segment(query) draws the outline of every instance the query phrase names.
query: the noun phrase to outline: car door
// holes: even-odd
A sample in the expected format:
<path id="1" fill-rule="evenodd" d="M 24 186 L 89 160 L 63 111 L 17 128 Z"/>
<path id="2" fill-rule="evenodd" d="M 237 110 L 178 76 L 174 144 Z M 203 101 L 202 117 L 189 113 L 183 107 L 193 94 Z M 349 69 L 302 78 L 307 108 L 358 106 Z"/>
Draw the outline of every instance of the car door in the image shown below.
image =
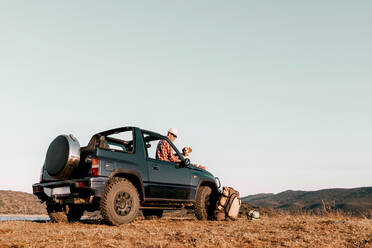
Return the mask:
<path id="1" fill-rule="evenodd" d="M 190 169 L 183 167 L 178 164 L 172 162 L 157 160 L 158 159 L 148 158 L 147 163 L 149 171 L 149 194 L 150 198 L 154 198 L 166 200 L 190 200 L 190 192 L 191 176 Z"/>

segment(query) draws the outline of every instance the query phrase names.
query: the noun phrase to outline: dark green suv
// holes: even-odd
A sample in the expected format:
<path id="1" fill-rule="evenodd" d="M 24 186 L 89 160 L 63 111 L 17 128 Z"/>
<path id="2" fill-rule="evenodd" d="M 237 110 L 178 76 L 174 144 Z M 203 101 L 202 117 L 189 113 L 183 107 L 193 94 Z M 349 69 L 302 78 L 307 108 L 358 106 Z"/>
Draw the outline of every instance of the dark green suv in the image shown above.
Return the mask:
<path id="1" fill-rule="evenodd" d="M 136 127 L 123 127 L 106 131 L 93 135 L 87 146 L 81 148 L 76 138 L 71 135 L 60 135 L 50 144 L 42 170 L 40 182 L 33 185 L 33 193 L 41 200 L 46 202 L 48 213 L 52 221 L 76 221 L 80 219 L 84 211 L 93 211 L 100 210 L 102 216 L 109 224 L 118 225 L 134 221 L 140 209 L 146 218 L 161 217 L 164 210 L 175 210 L 185 208 L 194 209 L 196 217 L 200 220 L 213 219 L 215 206 L 219 192 L 219 180 L 209 172 L 192 165 L 188 159 L 184 159 L 178 150 L 168 138 L 157 133 L 140 129 Z M 156 159 L 156 148 L 159 140 L 165 140 L 171 145 L 177 156 L 182 160 L 179 164 Z"/>

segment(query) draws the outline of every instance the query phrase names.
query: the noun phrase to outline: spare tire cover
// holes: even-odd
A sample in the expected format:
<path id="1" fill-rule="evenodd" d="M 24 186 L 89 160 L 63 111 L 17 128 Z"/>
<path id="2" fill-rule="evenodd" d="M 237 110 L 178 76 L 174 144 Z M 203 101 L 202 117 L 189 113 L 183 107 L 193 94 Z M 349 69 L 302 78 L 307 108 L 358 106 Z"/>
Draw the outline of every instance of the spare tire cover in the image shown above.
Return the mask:
<path id="1" fill-rule="evenodd" d="M 56 137 L 49 146 L 46 156 L 45 163 L 46 169 L 49 175 L 59 179 L 68 179 L 72 174 L 75 168 L 77 167 L 80 160 L 80 145 L 76 138 L 71 135 L 61 135 Z"/>

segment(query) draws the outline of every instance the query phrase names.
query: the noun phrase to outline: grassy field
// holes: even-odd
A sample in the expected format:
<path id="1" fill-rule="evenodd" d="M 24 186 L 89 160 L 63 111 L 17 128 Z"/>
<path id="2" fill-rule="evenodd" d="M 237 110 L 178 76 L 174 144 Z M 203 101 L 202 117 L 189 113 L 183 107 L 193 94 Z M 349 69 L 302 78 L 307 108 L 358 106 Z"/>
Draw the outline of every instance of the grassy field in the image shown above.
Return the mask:
<path id="1" fill-rule="evenodd" d="M 291 214 L 284 212 L 279 212 L 272 209 L 257 207 L 247 204 L 243 204 L 241 210 L 241 217 L 236 221 L 197 221 L 192 212 L 180 211 L 167 212 L 161 220 L 144 220 L 142 216 L 138 217 L 136 221 L 130 224 L 117 227 L 105 225 L 99 220 L 99 213 L 88 213 L 98 218 L 97 220 L 90 220 L 69 224 L 58 224 L 47 222 L 16 221 L 8 222 L 0 222 L 0 247 L 122 247 L 272 247 L 372 247 L 372 215 L 371 211 L 358 217 L 325 208 L 316 214 L 304 213 Z M 19 215 L 46 214 L 45 206 L 34 196 L 28 193 L 9 191 L 0 191 L 0 214 Z M 250 209 L 255 209 L 259 211 L 262 217 L 258 220 L 250 221 L 245 216 Z"/>
<path id="2" fill-rule="evenodd" d="M 133 223 L 117 227 L 104 225 L 98 220 L 88 221 L 69 224 L 62 224 L 30 222 L 0 222 L 0 247 L 372 247 L 372 219 L 349 217 L 338 214 L 331 214 L 323 216 L 279 214 L 275 216 L 264 216 L 258 220 L 251 221 L 244 217 L 234 221 L 198 221 L 191 216 L 185 217 L 175 217 L 167 216 L 159 220 L 145 220 L 140 217 Z"/>

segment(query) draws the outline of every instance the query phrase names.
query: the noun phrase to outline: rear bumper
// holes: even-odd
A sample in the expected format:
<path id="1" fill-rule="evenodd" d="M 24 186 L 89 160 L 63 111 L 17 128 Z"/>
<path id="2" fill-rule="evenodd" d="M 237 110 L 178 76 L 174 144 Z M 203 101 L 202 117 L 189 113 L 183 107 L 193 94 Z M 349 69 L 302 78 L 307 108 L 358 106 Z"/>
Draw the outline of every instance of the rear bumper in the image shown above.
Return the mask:
<path id="1" fill-rule="evenodd" d="M 37 183 L 32 185 L 33 189 L 33 193 L 42 201 L 50 200 L 54 200 L 81 199 L 85 199 L 91 197 L 91 196 L 102 197 L 106 185 L 109 179 L 108 177 L 88 177 L 86 178 L 69 180 L 49 182 Z M 64 188 L 64 192 L 54 193 L 54 191 L 57 191 L 56 188 Z"/>

